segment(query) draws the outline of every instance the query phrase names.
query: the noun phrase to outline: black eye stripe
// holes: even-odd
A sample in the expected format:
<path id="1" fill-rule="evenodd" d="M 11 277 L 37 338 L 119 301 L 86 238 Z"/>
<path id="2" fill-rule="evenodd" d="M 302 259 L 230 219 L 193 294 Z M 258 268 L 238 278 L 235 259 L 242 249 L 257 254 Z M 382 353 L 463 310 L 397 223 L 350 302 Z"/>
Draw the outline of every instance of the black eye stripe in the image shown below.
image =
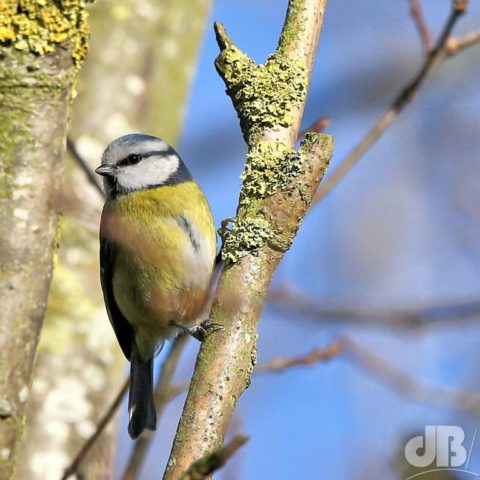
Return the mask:
<path id="1" fill-rule="evenodd" d="M 140 155 L 134 154 L 130 154 L 125 158 L 120 161 L 117 165 L 120 166 L 128 166 L 136 164 L 140 162 L 142 158 Z"/>
<path id="2" fill-rule="evenodd" d="M 177 155 L 173 148 L 169 148 L 168 150 L 156 151 L 152 151 L 147 153 L 139 154 L 131 154 L 117 163 L 117 166 L 127 166 L 134 165 L 138 163 L 143 159 L 153 156 L 166 157 L 172 155 Z"/>

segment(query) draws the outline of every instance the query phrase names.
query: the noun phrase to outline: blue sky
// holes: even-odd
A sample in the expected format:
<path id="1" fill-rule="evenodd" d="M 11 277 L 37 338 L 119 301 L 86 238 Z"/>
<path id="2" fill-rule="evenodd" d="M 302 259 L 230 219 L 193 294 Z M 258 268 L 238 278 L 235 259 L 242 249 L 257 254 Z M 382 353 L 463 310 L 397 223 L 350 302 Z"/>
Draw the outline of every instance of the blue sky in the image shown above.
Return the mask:
<path id="1" fill-rule="evenodd" d="M 428 80 L 418 99 L 411 105 L 331 195 L 311 212 L 274 278 L 274 286 L 288 281 L 322 303 L 407 307 L 425 303 L 459 301 L 480 296 L 478 180 L 480 171 L 480 45 L 444 62 Z M 252 438 L 218 477 L 223 479 L 362 478 L 400 479 L 393 467 L 397 455 L 401 454 L 406 439 L 430 425 L 461 425 L 470 439 L 478 419 L 451 408 L 440 407 L 416 400 L 378 381 L 347 355 L 317 366 L 294 369 L 285 373 L 257 376 L 241 399 L 234 422 L 235 430 Z M 333 120 L 328 130 L 336 139 L 332 168 L 357 143 L 421 63 L 422 50 L 405 1 L 346 0 L 329 3 L 304 118 L 304 127 L 325 114 Z M 220 1 L 216 1 L 207 30 L 187 110 L 184 133 L 178 150 L 207 195 L 217 223 L 235 214 L 245 150 L 236 115 L 212 64 L 218 52 L 211 25 L 213 19 L 223 22 L 237 46 L 261 63 L 276 46 L 287 2 L 276 0 Z M 280 356 L 299 355 L 331 342 L 341 334 L 348 335 L 425 383 L 476 390 L 480 387 L 476 366 L 480 358 L 479 322 L 429 328 L 423 333 L 340 323 L 322 324 L 266 306 L 260 325 L 259 362 Z M 165 464 L 183 402 L 184 396 L 171 404 L 162 418 L 142 479 L 157 479 Z M 432 32 L 437 35 L 448 13 L 451 2 L 432 0 L 422 2 Z M 456 34 L 478 29 L 480 22 L 480 2 L 472 1 L 471 12 L 457 24 Z M 197 345 L 191 344 L 180 366 L 177 379 L 188 379 Z M 130 443 L 120 441 L 117 470 L 121 471 Z M 480 446 L 472 458 L 470 468 L 480 473 Z"/>

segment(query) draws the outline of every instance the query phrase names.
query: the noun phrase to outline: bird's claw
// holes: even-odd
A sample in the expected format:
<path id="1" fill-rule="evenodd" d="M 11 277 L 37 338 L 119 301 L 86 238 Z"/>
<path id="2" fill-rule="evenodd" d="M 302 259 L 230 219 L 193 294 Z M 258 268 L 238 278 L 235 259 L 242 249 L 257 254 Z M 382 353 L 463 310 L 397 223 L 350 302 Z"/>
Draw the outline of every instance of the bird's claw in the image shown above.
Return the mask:
<path id="1" fill-rule="evenodd" d="M 197 326 L 191 327 L 188 331 L 188 332 L 192 337 L 201 342 L 203 342 L 205 339 L 207 335 L 207 331 L 206 330 L 203 326 L 199 325 Z"/>
<path id="2" fill-rule="evenodd" d="M 216 331 L 221 330 L 225 327 L 218 323 L 214 322 L 209 319 L 205 319 L 200 325 L 192 327 L 191 335 L 198 340 L 202 342 L 205 340 L 208 335 Z"/>
<path id="3" fill-rule="evenodd" d="M 218 330 L 221 330 L 225 327 L 219 323 L 213 322 L 209 319 L 205 319 L 201 324 L 191 327 L 187 327 L 174 321 L 170 323 L 175 326 L 199 341 L 202 342 L 206 339 L 208 335 Z"/>

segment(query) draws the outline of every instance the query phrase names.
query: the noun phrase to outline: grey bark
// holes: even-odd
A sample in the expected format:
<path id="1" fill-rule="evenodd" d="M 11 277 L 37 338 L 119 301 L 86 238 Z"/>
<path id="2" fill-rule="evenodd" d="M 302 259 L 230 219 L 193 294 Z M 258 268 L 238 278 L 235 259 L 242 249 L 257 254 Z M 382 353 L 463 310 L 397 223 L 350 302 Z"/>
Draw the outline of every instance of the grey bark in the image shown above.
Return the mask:
<path id="1" fill-rule="evenodd" d="M 71 91 L 76 72 L 70 50 L 58 49 L 51 55 L 39 57 L 4 47 L 2 51 L 2 69 L 0 75 L 0 229 L 0 388 L 0 478 L 10 478 L 13 473 L 15 458 L 25 422 L 25 408 L 29 393 L 34 359 L 47 301 L 52 271 L 52 262 L 57 236 L 58 213 L 60 205 L 59 189 L 62 169 L 61 163 L 65 145 L 66 129 Z"/>

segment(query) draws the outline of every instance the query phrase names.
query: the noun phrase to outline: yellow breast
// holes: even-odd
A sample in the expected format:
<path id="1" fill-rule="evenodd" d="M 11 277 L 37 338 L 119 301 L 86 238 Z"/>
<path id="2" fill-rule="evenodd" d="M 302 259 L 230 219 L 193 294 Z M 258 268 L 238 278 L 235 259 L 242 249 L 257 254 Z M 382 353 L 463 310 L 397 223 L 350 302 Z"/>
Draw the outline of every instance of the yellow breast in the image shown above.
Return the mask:
<path id="1" fill-rule="evenodd" d="M 135 328 L 161 337 L 166 336 L 168 324 L 172 319 L 186 324 L 193 322 L 204 306 L 209 292 L 216 253 L 216 232 L 209 206 L 198 185 L 193 180 L 175 185 L 140 191 L 116 199 L 107 204 L 111 214 L 107 235 L 114 240 L 118 248 L 114 271 L 113 286 L 115 299 L 120 309 L 127 319 Z"/>

